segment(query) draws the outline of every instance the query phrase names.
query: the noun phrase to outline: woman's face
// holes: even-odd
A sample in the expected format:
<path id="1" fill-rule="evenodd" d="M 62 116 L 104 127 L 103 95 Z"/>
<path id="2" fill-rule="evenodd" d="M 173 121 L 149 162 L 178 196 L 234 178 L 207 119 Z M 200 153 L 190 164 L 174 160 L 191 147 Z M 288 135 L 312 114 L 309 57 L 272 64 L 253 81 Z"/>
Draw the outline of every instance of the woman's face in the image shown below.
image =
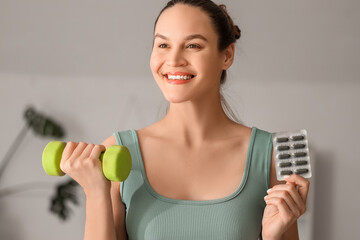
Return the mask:
<path id="1" fill-rule="evenodd" d="M 169 102 L 176 103 L 204 98 L 212 93 L 219 93 L 220 79 L 222 71 L 228 67 L 224 64 L 226 55 L 218 50 L 218 38 L 210 19 L 207 15 L 198 8 L 181 4 L 177 4 L 163 12 L 159 18 L 154 33 L 154 44 L 151 57 L 150 66 L 154 77 L 158 85 L 165 97 Z"/>

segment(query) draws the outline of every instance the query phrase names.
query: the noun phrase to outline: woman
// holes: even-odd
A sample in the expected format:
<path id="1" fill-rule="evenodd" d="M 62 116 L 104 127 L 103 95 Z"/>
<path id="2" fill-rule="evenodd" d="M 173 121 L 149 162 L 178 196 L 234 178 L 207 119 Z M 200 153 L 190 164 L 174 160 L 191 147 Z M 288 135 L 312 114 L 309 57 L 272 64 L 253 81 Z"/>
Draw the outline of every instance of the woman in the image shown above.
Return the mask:
<path id="1" fill-rule="evenodd" d="M 169 2 L 161 12 L 155 24 L 154 41 L 150 64 L 153 75 L 161 91 L 170 104 L 169 110 L 165 117 L 155 124 L 136 131 L 132 130 L 116 133 L 99 145 L 69 142 L 65 149 L 60 167 L 83 187 L 86 197 L 86 219 L 84 239 L 258 239 L 298 239 L 296 220 L 305 210 L 309 182 L 300 176 L 291 175 L 282 184 L 276 180 L 274 161 L 272 154 L 271 134 L 254 127 L 250 128 L 231 120 L 223 110 L 220 89 L 226 78 L 226 71 L 233 63 L 236 39 L 240 38 L 240 32 L 226 12 L 225 6 L 219 6 L 208 0 L 177 0 Z M 129 177 L 124 183 L 110 182 L 103 177 L 98 157 L 110 145 L 125 144 L 130 149 L 133 160 L 133 168 Z"/>

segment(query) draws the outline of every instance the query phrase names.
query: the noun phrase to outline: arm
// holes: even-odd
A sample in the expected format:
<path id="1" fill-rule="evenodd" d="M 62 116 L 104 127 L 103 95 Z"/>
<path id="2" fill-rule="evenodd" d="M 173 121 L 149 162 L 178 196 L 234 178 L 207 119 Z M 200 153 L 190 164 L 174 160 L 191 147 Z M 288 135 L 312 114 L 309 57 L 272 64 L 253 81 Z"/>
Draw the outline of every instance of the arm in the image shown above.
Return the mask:
<path id="1" fill-rule="evenodd" d="M 101 152 L 105 151 L 107 146 L 114 145 L 110 143 L 112 142 L 107 140 L 101 145 L 88 144 L 83 142 L 77 143 L 71 142 L 67 143 L 62 156 L 60 167 L 63 171 L 75 180 L 83 188 L 86 198 L 86 218 L 85 225 L 84 240 L 101 239 L 111 240 L 126 239 L 121 236 L 115 236 L 122 231 L 118 229 L 119 221 L 113 219 L 114 217 L 118 218 L 121 213 L 121 207 L 115 207 L 116 201 L 121 200 L 119 192 L 118 197 L 114 197 L 116 192 L 112 186 L 113 184 L 104 177 L 101 167 L 101 163 L 99 159 Z M 121 230 L 124 231 L 124 226 Z"/>
<path id="2" fill-rule="evenodd" d="M 99 239 L 116 240 L 116 236 L 114 223 L 113 218 L 112 207 L 110 195 L 110 190 L 105 191 L 99 194 L 89 195 L 86 196 L 86 218 L 85 227 L 84 240 L 94 240 Z"/>
<path id="3" fill-rule="evenodd" d="M 118 240 L 127 240 L 127 236 L 125 220 L 126 212 L 125 207 L 122 201 L 120 191 L 120 182 L 111 182 L 110 194 L 111 196 L 111 203 L 113 216 L 113 220 L 115 228 L 116 235 Z M 111 136 L 102 143 L 106 146 L 106 148 L 112 145 L 117 145 L 116 140 L 114 136 Z"/>
<path id="4" fill-rule="evenodd" d="M 98 201 L 87 201 L 86 220 L 85 233 L 89 232 L 89 236 L 93 236 L 93 238 L 86 238 L 86 233 L 84 239 L 106 239 L 127 240 L 127 236 L 125 222 L 125 207 L 121 199 L 120 190 L 120 182 L 110 182 L 110 189 L 105 199 L 97 198 Z M 94 237 L 91 229 L 99 228 L 98 227 L 101 215 L 103 219 L 106 227 L 103 233 L 105 237 Z M 106 148 L 113 145 L 117 144 L 114 136 L 111 136 L 102 143 Z M 109 235 L 105 234 L 109 233 Z"/>
<path id="5" fill-rule="evenodd" d="M 127 234 L 126 229 L 125 218 L 126 212 L 124 204 L 122 202 L 120 192 L 120 183 L 118 182 L 112 182 L 111 187 L 111 197 L 113 213 L 115 227 L 116 235 L 118 240 L 127 240 Z"/>
<path id="6" fill-rule="evenodd" d="M 106 149 L 104 145 L 100 145 L 88 144 L 84 142 L 76 143 L 72 142 L 68 142 L 63 152 L 60 167 L 63 171 L 76 181 L 83 188 L 86 198 L 86 217 L 84 237 L 85 240 L 99 239 L 116 240 L 115 231 L 111 206 L 110 193 L 110 182 L 104 176 L 101 167 L 101 163 L 99 159 L 100 154 Z"/>
<path id="7" fill-rule="evenodd" d="M 267 203 L 264 214 L 263 221 L 263 230 L 262 232 L 264 240 L 268 239 L 291 240 L 295 240 L 299 239 L 297 225 L 297 219 L 306 211 L 306 202 L 309 186 L 309 181 L 298 175 L 292 175 L 286 179 L 286 182 L 279 182 L 276 177 L 276 173 L 274 155 L 272 155 L 272 158 L 270 174 L 270 183 L 271 191 L 268 192 L 268 196 L 264 199 Z"/>
<path id="8" fill-rule="evenodd" d="M 297 221 L 295 221 L 284 234 L 283 236 L 283 240 L 298 240 L 299 238 L 298 234 Z M 283 182 L 278 181 L 276 176 L 275 161 L 274 155 L 272 154 L 271 168 L 270 171 L 270 188 L 274 187 L 274 186 L 279 184 L 283 184 Z"/>

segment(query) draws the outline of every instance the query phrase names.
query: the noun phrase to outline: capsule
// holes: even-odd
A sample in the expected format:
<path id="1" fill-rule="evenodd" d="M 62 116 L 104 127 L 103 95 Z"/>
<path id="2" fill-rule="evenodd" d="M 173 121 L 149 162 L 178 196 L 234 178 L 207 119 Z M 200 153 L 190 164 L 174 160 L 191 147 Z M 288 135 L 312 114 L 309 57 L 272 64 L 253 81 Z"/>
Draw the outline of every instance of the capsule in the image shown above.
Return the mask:
<path id="1" fill-rule="evenodd" d="M 290 140 L 296 141 L 300 141 L 305 139 L 306 138 L 302 135 L 297 135 L 289 137 L 292 139 Z"/>
<path id="2" fill-rule="evenodd" d="M 284 142 L 288 142 L 289 140 L 289 138 L 285 137 L 277 137 L 276 140 L 276 142 L 280 143 Z"/>
<path id="3" fill-rule="evenodd" d="M 290 175 L 294 173 L 290 170 L 284 170 L 280 172 L 280 175 Z"/>
<path id="4" fill-rule="evenodd" d="M 278 157 L 280 159 L 287 159 L 291 157 L 291 155 L 286 153 L 284 154 L 279 154 Z"/>
<path id="5" fill-rule="evenodd" d="M 291 146 L 295 149 L 302 149 L 306 147 L 306 145 L 304 144 L 297 143 L 299 144 L 294 144 Z"/>
<path id="6" fill-rule="evenodd" d="M 303 157 L 307 155 L 307 153 L 305 152 L 295 152 L 294 154 L 293 152 L 294 157 Z"/>
<path id="7" fill-rule="evenodd" d="M 297 166 L 307 165 L 308 163 L 308 161 L 304 160 L 298 160 L 300 161 L 296 161 L 295 164 Z"/>
<path id="8" fill-rule="evenodd" d="M 279 163 L 279 167 L 289 167 L 293 164 L 290 162 L 281 162 L 283 163 Z"/>
<path id="9" fill-rule="evenodd" d="M 309 170 L 305 168 L 301 169 L 297 169 L 295 170 L 295 174 L 304 174 L 309 172 Z"/>
<path id="10" fill-rule="evenodd" d="M 278 146 L 277 149 L 279 151 L 285 151 L 290 149 L 290 147 L 286 145 L 281 145 L 283 146 Z"/>

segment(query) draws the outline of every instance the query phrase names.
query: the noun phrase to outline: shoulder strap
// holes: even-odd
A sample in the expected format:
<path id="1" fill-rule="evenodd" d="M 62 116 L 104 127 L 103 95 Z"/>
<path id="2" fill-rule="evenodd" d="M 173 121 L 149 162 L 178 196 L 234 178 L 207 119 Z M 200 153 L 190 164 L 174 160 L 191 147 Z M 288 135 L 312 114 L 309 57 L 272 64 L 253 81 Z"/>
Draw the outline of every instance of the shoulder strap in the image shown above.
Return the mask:
<path id="1" fill-rule="evenodd" d="M 136 153 L 136 144 L 137 144 L 132 133 L 132 130 L 127 130 L 123 131 L 115 132 L 113 135 L 115 136 L 117 144 L 120 145 L 125 146 L 129 149 L 132 159 L 132 164 L 133 164 L 131 172 L 134 168 L 134 164 L 136 164 L 137 163 L 136 158 L 137 160 Z M 124 182 L 120 182 L 120 193 L 123 200 L 123 195 L 126 179 Z"/>
<path id="2" fill-rule="evenodd" d="M 127 130 L 123 131 L 115 132 L 113 135 L 115 136 L 117 144 L 120 145 L 124 145 L 125 147 L 127 140 L 126 142 L 127 138 L 126 136 L 130 135 L 131 134 L 130 130 Z"/>
<path id="3" fill-rule="evenodd" d="M 272 137 L 271 133 L 265 131 L 260 129 L 256 129 L 256 133 L 254 141 L 252 154 L 251 167 L 249 177 L 252 177 L 253 181 L 256 181 L 260 185 L 264 186 L 265 191 L 270 188 L 270 169 L 272 154 Z M 259 177 L 263 175 L 265 177 Z"/>

